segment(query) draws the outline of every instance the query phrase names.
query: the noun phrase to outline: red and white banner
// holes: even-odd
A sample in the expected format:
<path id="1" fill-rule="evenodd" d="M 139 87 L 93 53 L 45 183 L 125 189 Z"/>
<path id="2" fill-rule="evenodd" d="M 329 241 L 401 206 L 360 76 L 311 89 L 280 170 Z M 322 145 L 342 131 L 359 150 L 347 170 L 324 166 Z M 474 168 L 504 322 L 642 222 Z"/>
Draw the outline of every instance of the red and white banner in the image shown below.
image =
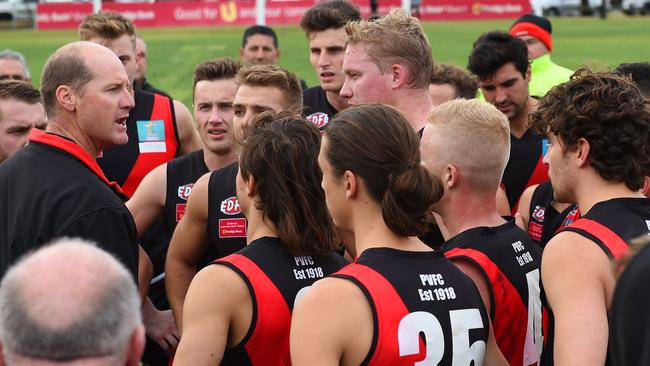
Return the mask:
<path id="1" fill-rule="evenodd" d="M 255 25 L 255 1 L 228 1 L 214 2 L 190 1 L 169 1 L 153 3 L 127 3 L 103 2 L 103 9 L 119 12 L 140 27 L 187 26 L 228 25 Z M 528 0 L 422 0 L 420 10 L 422 20 L 496 19 L 503 18 L 514 18 L 531 11 Z M 92 5 L 88 3 L 39 3 L 37 7 L 37 28 L 44 29 L 76 28 L 86 15 L 92 12 Z M 287 24 L 298 24 L 302 15 L 317 1 L 309 0 L 297 1 L 267 1 L 266 13 L 267 25 Z M 391 9 L 400 7 L 400 0 L 379 0 L 380 4 L 379 10 L 380 14 L 388 13 Z M 354 0 L 359 6 L 363 16 L 367 17 L 370 12 L 368 1 Z"/>

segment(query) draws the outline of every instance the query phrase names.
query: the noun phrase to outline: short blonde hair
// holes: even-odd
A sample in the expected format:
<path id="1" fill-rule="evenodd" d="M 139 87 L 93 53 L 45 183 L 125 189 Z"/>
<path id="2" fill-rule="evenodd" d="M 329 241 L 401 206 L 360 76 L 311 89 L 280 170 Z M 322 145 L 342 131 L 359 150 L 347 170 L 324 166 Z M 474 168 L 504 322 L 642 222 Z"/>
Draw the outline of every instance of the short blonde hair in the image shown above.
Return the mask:
<path id="1" fill-rule="evenodd" d="M 108 11 L 100 11 L 99 13 L 87 15 L 79 27 L 79 31 L 80 39 L 86 41 L 97 38 L 112 40 L 120 37 L 126 33 L 131 39 L 135 50 L 136 36 L 136 30 L 133 23 L 119 13 Z"/>
<path id="2" fill-rule="evenodd" d="M 275 65 L 251 65 L 246 67 L 241 68 L 236 78 L 238 85 L 245 85 L 255 87 L 275 87 L 281 91 L 285 99 L 285 109 L 294 113 L 301 114 L 303 106 L 302 91 L 299 80 L 294 73 Z"/>
<path id="3" fill-rule="evenodd" d="M 359 44 L 367 45 L 368 56 L 376 63 L 380 70 L 385 71 L 393 64 L 400 64 L 405 66 L 408 71 L 407 85 L 415 89 L 428 89 L 430 75 L 433 73 L 433 64 L 432 51 L 427 38 L 417 18 L 407 15 L 402 9 L 395 9 L 384 17 L 373 21 L 357 21 L 348 23 L 345 28 L 348 38 L 348 44 L 352 45 Z"/>
<path id="4" fill-rule="evenodd" d="M 436 141 L 437 145 L 436 149 L 440 152 L 439 156 L 429 158 L 438 159 L 443 159 L 445 163 L 449 163 L 458 166 L 460 170 L 465 172 L 464 177 L 471 186 L 479 190 L 496 190 L 500 183 L 510 154 L 510 132 L 508 118 L 492 105 L 484 101 L 457 99 L 442 104 L 433 108 L 427 121 L 438 129 L 440 138 Z"/>

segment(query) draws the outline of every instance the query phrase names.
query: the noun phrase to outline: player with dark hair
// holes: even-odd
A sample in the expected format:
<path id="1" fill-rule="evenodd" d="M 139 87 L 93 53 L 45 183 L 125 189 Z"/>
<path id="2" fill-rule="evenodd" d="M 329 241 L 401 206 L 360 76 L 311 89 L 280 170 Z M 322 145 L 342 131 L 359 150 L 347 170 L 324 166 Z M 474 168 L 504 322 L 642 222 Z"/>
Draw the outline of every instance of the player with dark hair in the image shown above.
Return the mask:
<path id="1" fill-rule="evenodd" d="M 543 161 L 548 165 L 555 198 L 561 202 L 576 202 L 584 216 L 562 230 L 549 241 L 544 251 L 542 266 L 542 280 L 549 303 L 555 317 L 547 343 L 549 351 L 543 354 L 544 361 L 565 365 L 596 365 L 605 363 L 608 340 L 608 308 L 611 303 L 615 280 L 610 261 L 619 257 L 628 250 L 627 240 L 650 233 L 650 200 L 639 193 L 650 162 L 650 103 L 629 79 L 608 73 L 592 73 L 585 69 L 577 71 L 569 82 L 556 86 L 540 102 L 538 110 L 531 115 L 530 125 L 539 133 L 547 133 L 551 144 Z"/>
<path id="2" fill-rule="evenodd" d="M 247 248 L 219 260 L 196 275 L 188 291 L 183 312 L 184 332 L 175 360 L 176 365 L 218 364 L 225 365 L 277 365 L 288 364 L 289 352 L 289 331 L 294 304 L 315 281 L 342 268 L 347 262 L 335 252 L 339 245 L 331 218 L 327 210 L 317 159 L 320 145 L 320 134 L 314 125 L 301 118 L 288 113 L 278 115 L 268 112 L 256 117 L 243 137 L 237 177 L 237 195 L 242 209 L 248 220 Z"/>
<path id="3" fill-rule="evenodd" d="M 486 101 L 492 104 L 509 118 L 511 141 L 510 158 L 505 170 L 502 183 L 511 209 L 514 215 L 520 197 L 526 187 L 548 180 L 548 170 L 542 161 L 547 144 L 545 138 L 527 127 L 528 115 L 536 109 L 537 101 L 530 96 L 528 86 L 531 76 L 530 68 L 527 57 L 527 49 L 524 42 L 504 32 L 495 31 L 482 34 L 474 44 L 468 62 L 468 70 L 478 77 L 480 90 Z"/>
<path id="4" fill-rule="evenodd" d="M 246 243 L 247 222 L 242 212 L 236 193 L 235 183 L 239 165 L 235 162 L 223 168 L 204 175 L 198 179 L 192 188 L 192 193 L 188 200 L 184 215 L 175 230 L 171 240 L 165 265 L 167 294 L 179 331 L 182 327 L 182 311 L 185 295 L 201 259 L 210 248 L 215 252 L 212 260 L 231 254 L 244 247 Z M 276 112 L 289 111 L 299 115 L 302 110 L 302 94 L 298 79 L 294 74 L 275 65 L 254 65 L 240 69 L 236 78 L 238 87 L 233 104 L 233 126 L 232 133 L 236 141 L 241 137 L 243 129 L 261 112 L 272 110 Z"/>
<path id="5" fill-rule="evenodd" d="M 30 84 L 22 81 L 12 80 L 0 81 L 0 164 L 7 159 L 27 144 L 29 135 L 32 128 L 45 129 L 46 119 L 44 108 L 41 99 L 40 92 Z"/>
<path id="6" fill-rule="evenodd" d="M 348 22 L 360 19 L 360 13 L 356 6 L 345 0 L 330 0 L 319 3 L 311 8 L 303 15 L 300 25 L 309 40 L 310 56 L 310 61 L 319 78 L 320 85 L 304 90 L 303 97 L 305 109 L 304 114 L 320 128 L 323 128 L 336 113 L 348 107 L 347 99 L 339 94 L 346 77 L 342 69 L 346 42 L 345 26 Z"/>
<path id="7" fill-rule="evenodd" d="M 240 56 L 242 60 L 245 64 L 275 64 L 280 57 L 281 51 L 279 48 L 277 35 L 273 29 L 267 26 L 259 25 L 253 25 L 245 30 L 242 39 L 242 46 L 239 50 Z"/>
<path id="8" fill-rule="evenodd" d="M 323 172 L 323 185 L 329 210 L 338 229 L 354 236 L 354 243 L 347 243 L 346 249 L 358 259 L 332 276 L 317 282 L 294 309 L 291 333 L 291 360 L 293 365 L 412 365 L 419 360 L 438 365 L 465 364 L 482 364 L 488 350 L 488 361 L 495 348 L 493 337 L 488 341 L 489 319 L 474 284 L 439 251 L 434 251 L 416 237 L 425 230 L 425 217 L 430 206 L 440 198 L 442 191 L 441 181 L 431 176 L 420 162 L 419 137 L 405 118 L 397 110 L 384 105 L 370 104 L 348 109 L 338 114 L 327 127 L 321 145 L 319 164 Z"/>

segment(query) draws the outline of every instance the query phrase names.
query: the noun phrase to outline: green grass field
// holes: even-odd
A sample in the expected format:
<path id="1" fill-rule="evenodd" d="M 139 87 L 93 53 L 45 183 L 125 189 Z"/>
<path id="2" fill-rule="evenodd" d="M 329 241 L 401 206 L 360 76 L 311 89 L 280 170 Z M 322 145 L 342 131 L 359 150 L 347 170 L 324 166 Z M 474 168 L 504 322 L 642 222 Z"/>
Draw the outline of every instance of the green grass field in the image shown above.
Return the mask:
<path id="1" fill-rule="evenodd" d="M 621 15 L 611 17 L 605 21 L 593 18 L 553 18 L 555 49 L 553 59 L 560 64 L 573 69 L 584 63 L 599 68 L 614 66 L 622 62 L 650 61 L 650 19 L 646 17 L 628 18 Z M 140 30 L 148 44 L 150 59 L 148 78 L 155 86 L 166 91 L 191 106 L 192 69 L 197 63 L 219 56 L 237 56 L 244 27 L 204 27 L 200 28 L 144 28 Z M 430 22 L 423 24 L 432 46 L 434 57 L 437 61 L 450 62 L 459 66 L 465 66 L 472 43 L 483 32 L 496 29 L 507 29 L 511 20 L 501 21 Z M 11 31 L 5 30 L 0 32 L 0 47 L 18 50 L 26 56 L 33 74 L 34 84 L 38 85 L 41 69 L 48 55 L 63 44 L 77 39 L 76 31 L 43 31 L 23 30 Z M 293 70 L 311 86 L 318 82 L 308 60 L 308 46 L 306 38 L 297 26 L 277 27 L 282 51 L 281 65 Z"/>

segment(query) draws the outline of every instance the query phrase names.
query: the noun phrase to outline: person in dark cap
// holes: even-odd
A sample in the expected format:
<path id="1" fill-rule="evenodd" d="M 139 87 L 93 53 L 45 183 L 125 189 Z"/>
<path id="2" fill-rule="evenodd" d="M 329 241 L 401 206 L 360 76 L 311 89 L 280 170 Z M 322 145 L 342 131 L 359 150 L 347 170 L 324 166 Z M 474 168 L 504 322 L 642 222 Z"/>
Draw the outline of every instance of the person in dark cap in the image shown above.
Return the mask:
<path id="1" fill-rule="evenodd" d="M 542 97 L 554 86 L 569 80 L 569 77 L 573 74 L 573 70 L 555 64 L 551 59 L 551 53 L 553 49 L 552 26 L 548 19 L 532 14 L 526 14 L 517 19 L 511 27 L 509 31 L 510 35 L 514 36 L 524 41 L 528 48 L 528 58 L 531 63 L 531 80 L 529 86 L 529 91 L 531 96 L 535 96 Z"/>

